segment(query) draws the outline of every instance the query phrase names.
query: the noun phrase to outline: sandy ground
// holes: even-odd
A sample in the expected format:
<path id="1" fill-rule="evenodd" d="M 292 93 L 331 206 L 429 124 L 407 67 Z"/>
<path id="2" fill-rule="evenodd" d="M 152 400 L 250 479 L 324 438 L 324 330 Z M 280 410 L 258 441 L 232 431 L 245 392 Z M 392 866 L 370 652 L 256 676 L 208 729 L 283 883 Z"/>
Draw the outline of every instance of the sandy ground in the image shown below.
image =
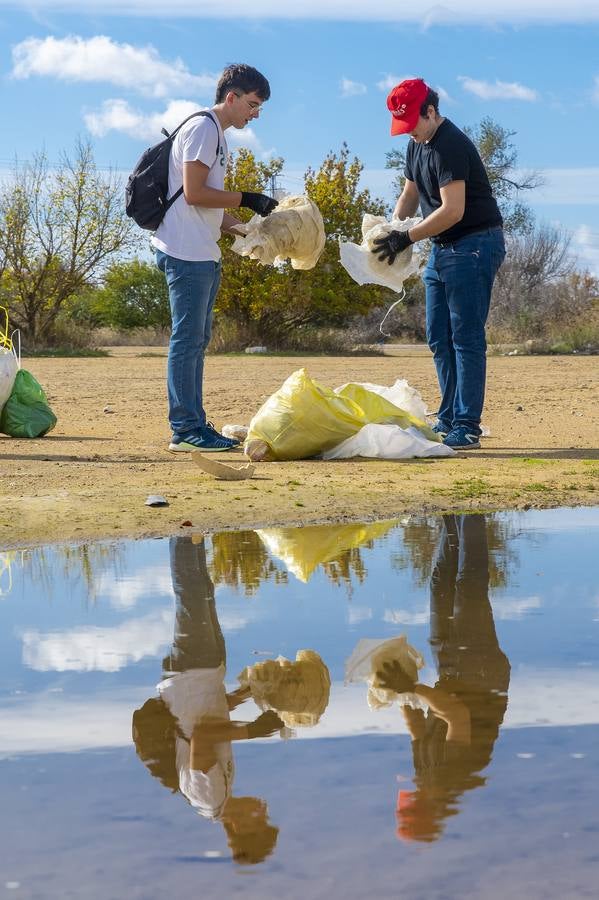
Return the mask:
<path id="1" fill-rule="evenodd" d="M 1 493 L 0 544 L 4 548 L 95 537 L 166 535 L 184 529 L 203 531 L 266 525 L 374 519 L 421 511 L 522 508 L 599 503 L 599 383 L 596 357 L 490 357 L 485 423 L 491 431 L 482 448 L 449 460 L 297 462 L 259 464 L 256 478 L 242 482 L 218 482 L 195 467 L 187 456 L 167 453 L 169 433 L 166 419 L 165 380 L 166 353 L 162 349 L 114 348 L 112 357 L 93 359 L 31 359 L 25 364 L 45 387 L 59 422 L 53 433 L 39 440 L 15 440 L 0 436 Z M 333 387 L 351 380 L 390 384 L 398 377 L 407 378 L 433 409 L 438 399 L 434 368 L 427 349 L 392 350 L 386 357 L 322 358 L 208 357 L 205 393 L 208 414 L 217 424 L 244 423 L 293 370 L 305 365 L 312 376 Z M 148 493 L 166 496 L 170 506 L 153 509 L 144 505 Z M 240 451 L 214 456 L 228 462 L 244 461 Z"/>

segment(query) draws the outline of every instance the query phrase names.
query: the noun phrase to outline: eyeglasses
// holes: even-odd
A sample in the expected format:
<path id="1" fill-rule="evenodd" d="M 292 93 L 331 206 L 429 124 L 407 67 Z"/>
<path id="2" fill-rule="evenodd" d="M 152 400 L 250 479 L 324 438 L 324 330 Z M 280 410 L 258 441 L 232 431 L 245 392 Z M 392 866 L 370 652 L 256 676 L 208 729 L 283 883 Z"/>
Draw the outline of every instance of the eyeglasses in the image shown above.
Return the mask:
<path id="1" fill-rule="evenodd" d="M 235 95 L 246 103 L 252 111 L 258 111 L 262 109 L 262 104 L 258 102 L 254 101 L 250 101 L 240 94 L 234 91 Z"/>

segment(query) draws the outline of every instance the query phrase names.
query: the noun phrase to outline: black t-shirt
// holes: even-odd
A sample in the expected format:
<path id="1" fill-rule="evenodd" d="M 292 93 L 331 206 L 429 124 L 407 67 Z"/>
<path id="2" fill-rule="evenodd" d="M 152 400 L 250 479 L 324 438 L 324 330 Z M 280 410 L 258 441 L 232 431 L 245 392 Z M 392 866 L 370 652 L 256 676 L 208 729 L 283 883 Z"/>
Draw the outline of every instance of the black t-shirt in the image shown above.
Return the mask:
<path id="1" fill-rule="evenodd" d="M 465 180 L 465 211 L 462 220 L 433 238 L 434 242 L 457 239 L 471 233 L 502 224 L 502 218 L 496 201 L 493 196 L 487 174 L 479 154 L 473 142 L 449 120 L 445 118 L 429 143 L 419 143 L 410 139 L 406 155 L 405 176 L 417 186 L 422 214 L 425 218 L 441 206 L 440 188 L 453 181 Z"/>

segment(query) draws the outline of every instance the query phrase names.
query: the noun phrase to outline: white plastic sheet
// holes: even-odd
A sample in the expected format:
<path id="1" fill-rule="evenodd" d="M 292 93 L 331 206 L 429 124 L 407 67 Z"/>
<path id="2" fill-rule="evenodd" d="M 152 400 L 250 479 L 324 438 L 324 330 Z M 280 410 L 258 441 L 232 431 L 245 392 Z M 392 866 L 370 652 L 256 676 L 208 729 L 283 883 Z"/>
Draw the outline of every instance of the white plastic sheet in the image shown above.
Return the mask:
<path id="1" fill-rule="evenodd" d="M 362 223 L 362 241 L 360 245 L 349 242 L 340 241 L 340 261 L 350 276 L 360 285 L 370 283 L 381 285 L 400 293 L 407 278 L 419 270 L 420 261 L 413 245 L 409 247 L 397 256 L 393 264 L 389 265 L 386 260 L 381 262 L 372 250 L 376 239 L 386 236 L 392 230 L 405 231 L 422 221 L 421 217 L 415 217 L 402 220 L 394 219 L 389 222 L 384 217 L 365 214 Z"/>
<path id="2" fill-rule="evenodd" d="M 317 206 L 307 196 L 292 196 L 284 198 L 272 213 L 264 218 L 258 215 L 253 216 L 247 225 L 246 235 L 236 237 L 231 249 L 240 255 L 252 258 L 265 265 L 275 265 L 289 258 L 294 269 L 304 270 L 314 268 L 324 248 L 326 239 L 322 217 Z"/>
<path id="3" fill-rule="evenodd" d="M 419 392 L 409 384 L 407 380 L 403 379 L 397 379 L 392 386 L 387 387 L 370 383 L 360 383 L 362 387 L 381 396 L 402 410 L 409 413 L 418 419 L 426 422 L 427 412 L 426 406 Z M 336 394 L 340 392 L 348 385 L 343 385 L 335 389 Z"/>
<path id="4" fill-rule="evenodd" d="M 441 443 L 430 441 L 424 437 L 418 429 L 413 426 L 404 429 L 396 425 L 370 424 L 363 427 L 359 432 L 335 447 L 322 453 L 322 459 L 328 460 L 361 457 L 385 459 L 428 458 L 452 457 L 457 455 L 453 449 Z"/>

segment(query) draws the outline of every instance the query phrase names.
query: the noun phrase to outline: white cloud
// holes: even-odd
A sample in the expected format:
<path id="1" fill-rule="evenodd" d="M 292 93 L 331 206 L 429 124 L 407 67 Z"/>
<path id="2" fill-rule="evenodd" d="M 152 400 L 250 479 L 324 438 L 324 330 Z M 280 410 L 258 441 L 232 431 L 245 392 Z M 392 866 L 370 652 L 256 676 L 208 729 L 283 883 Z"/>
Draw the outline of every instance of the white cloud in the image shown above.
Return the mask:
<path id="1" fill-rule="evenodd" d="M 172 638 L 174 610 L 160 610 L 143 617 L 129 620 L 116 627 L 83 627 L 59 632 L 43 633 L 31 630 L 23 633 L 23 664 L 38 672 L 92 671 L 115 672 L 148 656 L 155 656 L 164 651 Z"/>
<path id="2" fill-rule="evenodd" d="M 395 86 L 405 79 L 409 78 L 418 77 L 413 75 L 405 75 L 401 76 L 389 73 L 376 83 L 376 87 L 383 92 L 388 92 Z"/>
<path id="3" fill-rule="evenodd" d="M 97 596 L 106 599 L 113 608 L 124 610 L 132 609 L 141 600 L 145 600 L 149 597 L 173 597 L 172 583 L 169 569 L 168 565 L 149 567 L 135 574 L 117 578 L 110 573 L 104 573 L 100 576 L 96 588 Z"/>
<path id="4" fill-rule="evenodd" d="M 300 4 L 282 3 L 278 0 L 254 0 L 250 7 L 245 0 L 230 0 L 224 5 L 221 0 L 171 0 L 167 8 L 169 18 L 182 17 L 248 19 L 301 19 L 374 22 L 413 22 L 427 27 L 449 23 L 513 23 L 536 22 L 544 24 L 599 22 L 599 4 L 594 0 L 572 0 L 567 4 L 553 0 L 484 0 L 448 0 L 447 4 L 400 4 L 395 0 L 382 0 L 370 6 L 361 0 L 305 0 Z M 85 0 L 86 13 L 99 12 L 105 15 L 132 15 L 165 17 L 165 6 L 163 0 Z M 38 14 L 48 10 L 55 10 L 81 12 L 81 0 L 35 0 L 35 9 Z M 15 7 L 22 5 L 16 0 L 0 0 L 0 6 Z"/>
<path id="5" fill-rule="evenodd" d="M 346 97 L 360 96 L 367 93 L 367 87 L 362 83 L 353 81 L 344 77 L 341 79 L 340 84 L 341 96 Z"/>
<path id="6" fill-rule="evenodd" d="M 541 204 L 576 205 L 599 205 L 599 167 L 594 167 L 538 169 L 544 181 L 543 185 L 533 191 L 527 192 L 524 199 L 535 205 Z"/>
<path id="7" fill-rule="evenodd" d="M 125 43 L 120 44 L 105 36 L 99 35 L 86 40 L 78 36 L 71 36 L 60 39 L 49 37 L 43 39 L 29 38 L 13 47 L 13 61 L 12 78 L 25 79 L 33 76 L 50 77 L 69 82 L 89 82 L 106 83 L 154 97 L 166 97 L 175 94 L 191 96 L 210 97 L 213 93 L 217 78 L 211 74 L 193 75 L 180 59 L 163 60 L 153 46 L 138 47 Z"/>
<path id="8" fill-rule="evenodd" d="M 585 224 L 582 224 L 573 232 L 571 248 L 581 265 L 589 270 L 595 277 L 599 277 L 599 226 L 591 227 Z"/>
<path id="9" fill-rule="evenodd" d="M 542 604 L 541 598 L 536 596 L 522 598 L 494 597 L 492 601 L 493 612 L 496 619 L 505 620 L 517 620 L 522 618 L 533 610 L 537 610 L 541 608 Z"/>
<path id="10" fill-rule="evenodd" d="M 99 110 L 91 111 L 84 114 L 84 121 L 90 132 L 100 138 L 112 131 L 124 133 L 133 138 L 156 142 L 161 139 L 162 126 L 171 131 L 187 117 L 202 107 L 195 102 L 184 100 L 171 100 L 162 112 L 145 113 L 134 107 L 123 99 L 109 99 L 104 102 Z M 248 127 L 240 130 L 227 129 L 227 143 L 248 148 L 260 154 L 264 153 L 262 145 L 252 128 Z"/>
<path id="11" fill-rule="evenodd" d="M 419 611 L 398 609 L 398 610 L 389 609 L 384 611 L 383 620 L 388 623 L 398 625 L 420 625 L 427 624 L 430 619 L 430 614 L 428 604 L 424 609 Z"/>
<path id="12" fill-rule="evenodd" d="M 459 76 L 458 79 L 462 84 L 465 90 L 477 96 L 482 99 L 491 100 L 521 100 L 529 102 L 533 102 L 539 98 L 538 92 L 535 90 L 522 85 L 516 82 L 504 82 L 497 79 L 494 83 L 473 79 L 466 76 Z"/>

